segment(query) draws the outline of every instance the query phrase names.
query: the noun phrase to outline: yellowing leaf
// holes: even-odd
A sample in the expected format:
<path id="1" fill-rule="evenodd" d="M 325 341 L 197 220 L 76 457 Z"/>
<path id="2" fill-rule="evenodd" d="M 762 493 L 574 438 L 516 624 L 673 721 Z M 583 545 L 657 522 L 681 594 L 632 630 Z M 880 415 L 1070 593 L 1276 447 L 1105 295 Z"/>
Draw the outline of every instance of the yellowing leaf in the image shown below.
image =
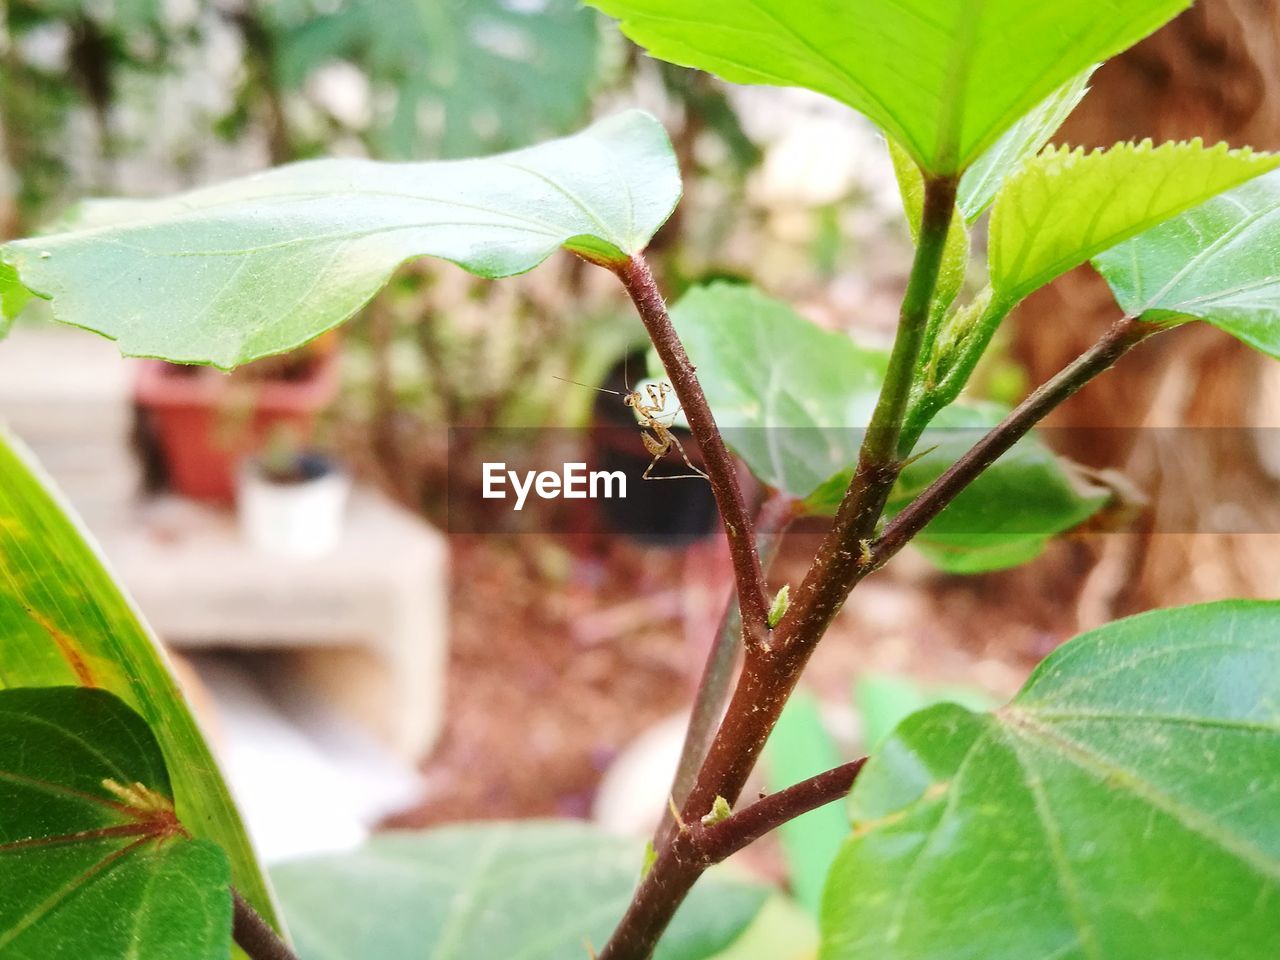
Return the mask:
<path id="1" fill-rule="evenodd" d="M 1025 165 L 1007 184 L 997 200 L 991 222 L 990 251 L 991 279 L 998 299 L 1011 304 L 1092 257 L 1212 197 L 1280 165 L 1280 157 L 1246 149 L 1233 150 L 1223 143 L 1207 148 L 1200 140 L 1154 146 L 1150 140 L 1138 144 L 1122 143 L 1106 150 L 1050 148 Z"/>

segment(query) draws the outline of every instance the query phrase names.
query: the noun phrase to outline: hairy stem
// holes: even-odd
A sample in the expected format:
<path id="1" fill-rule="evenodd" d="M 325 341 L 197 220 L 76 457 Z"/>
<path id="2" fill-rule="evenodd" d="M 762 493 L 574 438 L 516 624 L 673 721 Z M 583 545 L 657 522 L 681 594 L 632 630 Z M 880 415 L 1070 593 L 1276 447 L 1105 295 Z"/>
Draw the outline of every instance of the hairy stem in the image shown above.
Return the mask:
<path id="1" fill-rule="evenodd" d="M 270 925 L 261 917 L 234 886 L 231 890 L 233 902 L 233 937 L 237 945 L 253 960 L 300 960 L 297 956 Z"/>
<path id="2" fill-rule="evenodd" d="M 881 394 L 861 448 L 857 470 L 834 523 L 788 611 L 767 643 L 748 643 L 743 670 L 724 717 L 680 814 L 686 828 L 710 811 L 717 795 L 735 803 L 810 655 L 862 572 L 860 544 L 872 537 L 888 496 L 902 466 L 897 450 L 955 206 L 956 178 L 935 178 L 926 181 L 924 210 L 915 260 L 902 307 L 898 330 Z M 615 933 L 600 955 L 600 960 L 645 960 L 702 870 L 686 829 L 681 829 L 657 857 Z"/>
<path id="3" fill-rule="evenodd" d="M 734 569 L 738 601 L 747 643 L 758 646 L 767 645 L 770 631 L 767 622 L 768 600 L 762 565 L 756 548 L 752 522 L 739 483 L 736 463 L 727 450 L 693 366 L 679 338 L 648 265 L 640 254 L 611 267 L 620 279 L 634 303 L 661 361 L 702 455 L 705 468 L 727 535 Z"/>
<path id="4" fill-rule="evenodd" d="M 1128 317 L 1115 323 L 1098 342 L 1033 393 L 916 498 L 886 527 L 882 535 L 870 545 L 871 567 L 877 568 L 893 556 L 947 506 L 954 498 L 1055 408 L 1094 378 L 1108 369 L 1133 347 L 1165 328 Z"/>
<path id="5" fill-rule="evenodd" d="M 742 651 L 742 623 L 736 598 L 732 596 L 727 604 L 696 693 L 689 726 L 687 730 L 670 795 L 674 807 L 682 806 L 692 788 L 695 778 L 710 745 L 730 694 Z M 784 493 L 775 493 L 765 501 L 756 517 L 756 546 L 763 568 L 767 573 L 783 534 L 796 515 L 797 501 Z M 668 807 L 655 835 L 655 849 L 670 841 L 674 820 Z"/>

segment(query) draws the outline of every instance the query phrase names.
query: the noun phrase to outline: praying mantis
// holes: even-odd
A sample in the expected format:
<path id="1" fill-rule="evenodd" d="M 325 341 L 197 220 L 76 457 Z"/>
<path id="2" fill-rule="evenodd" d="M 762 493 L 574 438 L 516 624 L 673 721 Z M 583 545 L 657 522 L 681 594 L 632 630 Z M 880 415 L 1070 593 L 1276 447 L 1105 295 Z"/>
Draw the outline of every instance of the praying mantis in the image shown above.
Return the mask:
<path id="1" fill-rule="evenodd" d="M 591 389 L 621 397 L 624 405 L 633 410 L 641 430 L 641 438 L 646 450 L 653 458 L 642 475 L 643 480 L 668 480 L 698 478 L 709 479 L 706 473 L 692 463 L 678 437 L 672 429 L 675 417 L 681 412 L 680 406 L 670 412 L 666 410 L 667 399 L 674 393 L 671 384 L 664 382 L 652 382 L 644 385 L 643 390 L 626 388 L 625 392 L 596 387 Z M 652 470 L 674 448 L 692 473 L 673 476 L 652 476 Z M 577 381 L 565 380 L 571 384 Z"/>

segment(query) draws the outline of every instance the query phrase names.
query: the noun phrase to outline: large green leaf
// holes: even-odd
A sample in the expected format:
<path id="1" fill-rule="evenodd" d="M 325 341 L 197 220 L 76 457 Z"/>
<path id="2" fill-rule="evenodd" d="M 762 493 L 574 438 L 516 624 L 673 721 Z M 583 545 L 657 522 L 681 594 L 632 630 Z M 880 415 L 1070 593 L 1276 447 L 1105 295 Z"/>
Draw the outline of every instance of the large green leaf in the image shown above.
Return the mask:
<path id="1" fill-rule="evenodd" d="M 101 688 L 118 696 L 149 723 L 163 751 L 171 777 L 178 816 L 196 838 L 214 841 L 229 855 L 236 887 L 268 918 L 275 917 L 270 894 L 234 804 L 214 760 L 154 640 L 67 510 L 10 439 L 0 431 L 0 639 L 0 688 L 73 685 Z"/>
<path id="2" fill-rule="evenodd" d="M 1094 265 L 1105 277 L 1127 315 L 1159 322 L 1192 317 L 1207 321 L 1271 356 L 1280 358 L 1280 245 L 1275 240 L 1280 222 L 1280 173 L 1269 174 L 1213 199 L 1095 258 Z"/>
<path id="3" fill-rule="evenodd" d="M 733 82 L 805 87 L 829 95 L 864 113 L 906 147 L 922 168 L 936 174 L 961 173 L 1025 114 L 1081 71 L 1123 50 L 1190 5 L 1190 0 L 1001 0 L 860 0 L 708 0 L 692 5 L 682 0 L 587 0 L 592 5 L 621 20 L 622 31 L 660 59 L 713 72 Z"/>
<path id="4" fill-rule="evenodd" d="M 1280 952 L 1280 603 L 1227 602 L 1145 614 L 1080 636 L 1047 659 L 1008 707 L 980 715 L 951 704 L 932 708 L 907 719 L 869 762 L 850 796 L 854 828 L 831 873 L 824 905 L 824 960 L 1209 960 L 1269 960 Z"/>
<path id="5" fill-rule="evenodd" d="M 534 4 L 486 0 L 353 0 L 316 17 L 310 4 L 267 4 L 262 11 L 280 30 L 279 79 L 285 86 L 301 86 L 313 70 L 340 58 L 357 62 L 376 85 L 387 88 L 375 97 L 374 138 L 380 154 L 396 158 L 466 156 L 481 152 L 524 146 L 576 127 L 587 116 L 598 65 L 599 27 L 596 16 L 573 0 L 547 0 Z"/>
<path id="6" fill-rule="evenodd" d="M 1208 149 L 1197 140 L 1183 143 L 1121 143 L 1107 150 L 1050 148 L 1022 167 L 1007 183 L 996 202 L 991 221 L 990 244 L 991 281 L 999 300 L 1013 305 L 1028 294 L 1090 258 L 1214 196 L 1280 165 L 1280 155 L 1257 154 L 1248 149 L 1232 150 L 1222 143 Z"/>
<path id="7" fill-rule="evenodd" d="M 602 261 L 618 261 L 641 250 L 669 215 L 681 192 L 679 175 L 667 136 L 654 118 L 634 110 L 605 120 L 577 135 L 513 153 L 478 160 L 392 165 L 364 160 L 326 160 L 295 164 L 165 200 L 110 204 L 102 224 L 9 244 L 0 249 L 0 258 L 15 267 L 27 288 L 51 301 L 56 318 L 115 338 L 125 353 L 229 367 L 299 345 L 347 319 L 381 287 L 400 262 L 419 255 L 441 256 L 480 276 L 495 278 L 528 271 L 563 246 Z"/>
<path id="8" fill-rule="evenodd" d="M 859 348 L 845 335 L 820 329 L 783 304 L 745 286 L 714 284 L 689 291 L 672 309 L 672 317 L 694 364 L 727 443 L 763 482 L 805 501 L 810 513 L 834 514 L 848 485 L 886 364 L 884 354 Z M 1084 521 L 1106 501 L 1099 492 L 1081 485 L 1033 435 L 1020 442 L 932 522 L 916 543 L 941 569 L 957 573 L 973 573 L 1016 565 L 1036 557 L 1051 537 Z M 896 513 L 1000 420 L 1003 410 L 988 403 L 944 408 L 916 447 L 926 453 L 907 466 L 889 502 L 889 513 Z"/>
<path id="9" fill-rule="evenodd" d="M 0 954 L 8 960 L 48 960 L 55 957 L 83 957 L 98 960 L 225 960 L 231 949 L 231 900 L 227 856 L 211 842 L 190 840 L 174 812 L 171 787 L 160 748 L 144 720 L 108 692 L 75 687 L 0 690 L 0 920 Z"/>
<path id="10" fill-rule="evenodd" d="M 273 872 L 302 960 L 449 960 L 465 958 L 515 960 L 580 960 L 602 946 L 630 900 L 643 861 L 641 845 L 585 825 L 562 821 L 461 825 L 419 833 L 393 832 L 377 836 L 358 852 L 286 864 Z M 748 927 L 768 895 L 766 888 L 726 880 L 715 871 L 701 880 L 661 941 L 654 960 L 703 960 L 725 949 Z"/>
<path id="11" fill-rule="evenodd" d="M 765 484 L 798 497 L 806 497 L 832 475 L 856 461 L 862 430 L 870 419 L 887 363 L 884 354 L 858 347 L 845 335 L 826 331 L 795 313 L 794 309 L 747 286 L 718 283 L 690 290 L 671 309 L 671 317 L 695 366 L 725 440 Z"/>

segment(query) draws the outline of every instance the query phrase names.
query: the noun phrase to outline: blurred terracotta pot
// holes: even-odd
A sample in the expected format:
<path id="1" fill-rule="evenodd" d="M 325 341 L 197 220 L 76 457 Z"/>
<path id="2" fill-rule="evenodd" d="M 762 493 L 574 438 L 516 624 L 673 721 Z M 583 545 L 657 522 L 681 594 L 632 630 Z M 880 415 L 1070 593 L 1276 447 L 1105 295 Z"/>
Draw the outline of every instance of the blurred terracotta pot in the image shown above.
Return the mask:
<path id="1" fill-rule="evenodd" d="M 162 457 L 170 487 L 177 493 L 200 500 L 229 503 L 235 498 L 237 469 L 241 461 L 261 450 L 271 434 L 284 426 L 303 445 L 313 437 L 317 414 L 335 399 L 340 385 L 338 353 L 331 349 L 312 352 L 292 363 L 253 377 L 229 376 L 207 368 L 178 366 L 154 360 L 143 361 L 135 385 L 135 400 Z"/>

